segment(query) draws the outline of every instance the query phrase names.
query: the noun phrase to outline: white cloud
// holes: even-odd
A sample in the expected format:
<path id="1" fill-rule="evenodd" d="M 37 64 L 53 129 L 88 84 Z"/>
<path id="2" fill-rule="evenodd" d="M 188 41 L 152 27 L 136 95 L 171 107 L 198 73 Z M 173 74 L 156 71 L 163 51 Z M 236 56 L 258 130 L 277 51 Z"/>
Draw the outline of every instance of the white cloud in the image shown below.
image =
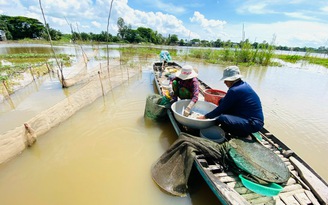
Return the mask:
<path id="1" fill-rule="evenodd" d="M 175 14 L 180 14 L 185 12 L 186 11 L 184 7 L 182 7 L 175 5 L 171 3 L 159 1 L 154 1 L 153 0 L 149 1 L 150 4 L 154 4 L 152 5 L 156 7 L 159 9 L 168 13 Z"/>
<path id="2" fill-rule="evenodd" d="M 195 23 L 199 23 L 202 28 L 214 28 L 218 27 L 222 28 L 226 23 L 225 21 L 217 20 L 209 20 L 205 18 L 206 17 L 199 12 L 197 10 L 195 13 L 194 11 L 194 16 L 190 18 L 190 21 Z"/>
<path id="3" fill-rule="evenodd" d="M 195 11 L 193 16 L 189 19 L 191 23 L 193 23 L 192 27 L 194 32 L 198 34 L 199 38 L 203 40 L 217 40 L 218 38 L 223 39 L 223 37 L 227 36 L 228 35 L 223 32 L 223 28 L 225 24 L 226 26 L 226 21 L 217 20 L 211 19 L 206 19 L 204 15 L 197 11 Z"/>
<path id="4" fill-rule="evenodd" d="M 205 14 L 195 11 L 192 16 L 189 16 L 189 22 L 180 20 L 180 14 L 186 13 L 185 8 L 179 5 L 175 6 L 161 1 L 153 1 L 153 5 L 158 7 L 158 12 L 147 12 L 130 8 L 127 0 L 114 0 L 109 27 L 109 33 L 116 35 L 117 31 L 117 18 L 122 17 L 126 23 L 134 26 L 134 29 L 140 26 L 150 28 L 166 37 L 170 34 L 177 34 L 179 39 L 192 39 L 196 38 L 204 40 L 215 40 L 219 38 L 222 40 L 230 40 L 234 42 L 239 42 L 242 38 L 242 22 L 245 22 L 245 27 L 246 37 L 251 41 L 263 42 L 263 40 L 270 42 L 275 33 L 277 37 L 276 44 L 290 46 L 319 46 L 324 45 L 328 38 L 328 27 L 327 23 L 319 23 L 313 22 L 317 18 L 322 22 L 326 19 L 328 10 L 328 5 L 318 5 L 318 9 L 316 15 L 310 15 L 311 10 L 296 11 L 288 11 L 290 4 L 307 4 L 302 0 L 287 1 L 283 0 L 270 1 L 272 0 L 248 0 L 239 2 L 241 6 L 238 11 L 243 13 L 243 17 L 250 13 L 262 14 L 267 13 L 283 14 L 286 17 L 298 18 L 312 22 L 301 21 L 292 21 L 269 23 L 267 22 L 263 24 L 248 22 L 246 18 L 242 20 L 240 24 L 230 24 L 224 21 L 215 19 L 207 19 Z M 75 31 L 78 28 L 80 32 L 86 32 L 99 33 L 107 30 L 107 20 L 111 1 L 105 0 L 42 0 L 42 4 L 47 22 L 51 27 L 64 33 L 70 33 L 70 27 L 66 20 L 73 26 Z M 37 19 L 43 23 L 43 19 L 38 0 L 11 0 L 0 0 L 1 7 L 0 14 L 15 16 L 25 16 Z M 276 11 L 277 6 L 281 7 L 285 5 L 286 10 L 282 9 Z M 174 8 L 172 15 L 166 12 L 171 12 L 171 7 Z M 20 2 L 25 3 L 24 7 Z"/>
<path id="5" fill-rule="evenodd" d="M 301 12 L 288 12 L 283 14 L 286 14 L 284 15 L 294 18 L 308 20 L 318 20 L 318 19 L 311 16 L 308 16 L 304 14 Z"/>
<path id="6" fill-rule="evenodd" d="M 0 13 L 4 15 L 13 16 L 18 15 L 22 15 L 21 13 L 22 9 L 24 12 L 25 8 L 20 2 L 20 0 L 11 0 L 13 1 L 5 0 L 0 0 L 1 9 Z"/>
<path id="7" fill-rule="evenodd" d="M 178 38 L 186 39 L 190 36 L 194 38 L 199 38 L 199 35 L 196 34 L 187 29 L 183 24 L 183 22 L 174 16 L 169 14 L 165 14 L 161 12 L 146 12 L 132 9 L 127 5 L 120 2 L 115 5 L 115 12 L 117 17 L 122 17 L 126 24 L 134 25 L 134 29 L 138 27 L 145 27 L 150 28 L 155 31 L 156 31 L 166 37 L 170 34 L 174 34 L 178 35 Z"/>
<path id="8" fill-rule="evenodd" d="M 284 22 L 279 22 L 268 24 L 245 23 L 245 29 L 246 37 L 252 42 L 256 41 L 259 42 L 265 41 L 271 43 L 274 34 L 276 37 L 275 45 L 279 45 L 294 46 L 303 47 L 306 45 L 310 45 L 315 47 L 319 46 L 323 46 L 327 40 L 328 36 L 327 37 L 328 29 L 328 24 L 322 23 L 311 22 L 303 21 L 288 21 Z M 241 27 L 238 25 L 230 25 L 227 29 L 228 33 L 241 33 Z"/>
<path id="9" fill-rule="evenodd" d="M 91 24 L 96 27 L 99 28 L 101 28 L 101 23 L 100 23 L 96 21 L 92 21 Z"/>
<path id="10" fill-rule="evenodd" d="M 328 12 L 328 6 L 324 6 L 326 7 L 322 7 L 321 10 L 321 11 L 326 12 Z"/>
<path id="11" fill-rule="evenodd" d="M 275 13 L 272 9 L 268 9 L 268 2 L 262 1 L 261 2 L 255 1 L 257 2 L 252 1 L 248 1 L 248 2 L 242 5 L 238 8 L 237 9 L 237 13 L 241 13 L 242 14 L 246 13 L 257 14 L 264 14 Z"/>

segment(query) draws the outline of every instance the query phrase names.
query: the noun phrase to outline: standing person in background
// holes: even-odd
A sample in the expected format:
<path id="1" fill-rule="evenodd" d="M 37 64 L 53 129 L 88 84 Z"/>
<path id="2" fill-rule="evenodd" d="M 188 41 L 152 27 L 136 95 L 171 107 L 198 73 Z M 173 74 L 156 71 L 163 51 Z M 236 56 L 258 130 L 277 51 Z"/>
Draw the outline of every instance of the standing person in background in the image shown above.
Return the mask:
<path id="1" fill-rule="evenodd" d="M 162 71 L 166 70 L 165 69 L 168 65 L 168 64 L 167 60 L 164 60 L 162 64 L 161 72 Z"/>
<path id="2" fill-rule="evenodd" d="M 225 97 L 220 100 L 219 106 L 212 111 L 202 116 L 199 116 L 198 119 L 206 119 L 217 118 L 218 123 L 224 131 L 236 136 L 243 137 L 248 137 L 249 134 L 259 131 L 263 128 L 264 124 L 264 119 L 261 102 L 259 97 L 249 84 L 245 82 L 241 79 L 242 76 L 238 67 L 236 66 L 229 66 L 224 70 L 223 75 L 221 79 L 226 85 L 229 88 Z"/>
<path id="3" fill-rule="evenodd" d="M 198 100 L 199 90 L 199 82 L 197 78 L 198 75 L 193 68 L 189 65 L 184 65 L 181 70 L 176 73 L 176 77 L 172 79 L 173 98 L 173 102 L 178 100 L 178 98 L 183 99 L 191 99 L 190 103 L 188 105 L 185 109 L 183 115 L 185 116 L 189 116 L 191 110 L 194 105 Z"/>

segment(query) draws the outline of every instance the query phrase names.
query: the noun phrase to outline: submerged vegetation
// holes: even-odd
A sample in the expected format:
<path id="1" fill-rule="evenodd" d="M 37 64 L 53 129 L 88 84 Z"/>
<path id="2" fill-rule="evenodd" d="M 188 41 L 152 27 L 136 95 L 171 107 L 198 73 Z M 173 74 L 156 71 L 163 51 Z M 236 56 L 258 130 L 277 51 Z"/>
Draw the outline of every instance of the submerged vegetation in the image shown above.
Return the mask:
<path id="1" fill-rule="evenodd" d="M 54 62 L 50 60 L 54 58 L 52 54 L 42 53 L 43 54 L 37 53 L 20 53 L 18 54 L 10 54 L 0 55 L 0 59 L 2 59 L 0 62 L 0 82 L 6 83 L 8 86 L 10 88 L 15 84 L 15 79 L 21 78 L 24 72 L 30 72 L 34 76 L 39 77 L 47 73 L 49 73 L 52 68 Z M 66 54 L 59 54 L 56 58 L 60 58 L 63 63 L 67 66 L 71 63 L 70 60 L 70 56 Z M 8 89 L 9 93 L 12 90 Z"/>
<path id="2" fill-rule="evenodd" d="M 306 53 L 304 56 L 296 55 L 286 55 L 276 54 L 274 57 L 278 58 L 287 62 L 293 63 L 297 63 L 299 61 L 306 61 L 312 64 L 315 64 L 323 66 L 327 68 L 328 68 L 328 58 L 322 58 L 318 57 L 310 56 L 310 53 Z"/>
<path id="3" fill-rule="evenodd" d="M 274 46 L 270 45 L 266 43 L 258 44 L 255 49 L 250 42 L 247 40 L 237 45 L 233 46 L 227 45 L 222 49 L 192 49 L 190 52 L 190 57 L 201 59 L 204 59 L 206 62 L 215 64 L 224 62 L 228 62 L 232 63 L 236 65 L 240 64 L 249 66 L 255 64 L 266 66 L 270 64 L 272 56 L 274 55 Z"/>
<path id="4" fill-rule="evenodd" d="M 53 58 L 54 58 L 52 54 L 48 53 L 21 53 L 17 54 L 10 54 L 0 55 L 0 57 L 3 61 L 0 62 L 0 69 L 1 73 L 3 72 L 7 72 L 13 69 L 14 68 L 16 72 L 19 72 L 26 69 L 26 67 L 31 66 L 35 66 L 39 64 L 43 64 Z M 69 63 L 70 59 L 70 56 L 66 54 L 59 54 L 57 57 L 61 59 L 65 64 Z M 11 65 L 4 65 L 2 64 L 6 61 Z"/>

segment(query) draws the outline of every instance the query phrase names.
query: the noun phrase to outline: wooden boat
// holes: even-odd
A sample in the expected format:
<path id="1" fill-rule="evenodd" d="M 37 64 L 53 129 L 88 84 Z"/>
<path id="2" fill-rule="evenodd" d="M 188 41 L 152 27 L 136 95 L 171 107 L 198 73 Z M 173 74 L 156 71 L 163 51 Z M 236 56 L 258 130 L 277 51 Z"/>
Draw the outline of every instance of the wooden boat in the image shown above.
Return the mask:
<path id="1" fill-rule="evenodd" d="M 286 164 L 291 172 L 291 176 L 283 190 L 276 196 L 270 197 L 258 194 L 246 188 L 237 175 L 231 172 L 223 170 L 222 166 L 211 159 L 206 157 L 200 153 L 196 154 L 194 165 L 206 182 L 210 188 L 222 204 L 279 204 L 284 205 L 297 204 L 328 204 L 328 184 L 304 161 L 294 152 L 270 132 L 264 128 L 260 132 L 254 133 L 262 145 L 270 149 L 280 157 Z M 160 62 L 153 63 L 154 79 L 158 92 L 163 95 L 163 88 L 161 84 L 166 78 L 163 74 L 162 63 Z M 177 134 L 181 132 L 189 132 L 187 129 L 175 120 L 172 110 L 168 109 L 167 112 L 169 118 Z M 199 99 L 203 101 L 205 89 L 210 89 L 211 88 L 199 79 L 200 85 L 200 94 Z M 174 62 L 171 62 L 167 65 L 176 69 L 181 69 L 180 65 Z"/>

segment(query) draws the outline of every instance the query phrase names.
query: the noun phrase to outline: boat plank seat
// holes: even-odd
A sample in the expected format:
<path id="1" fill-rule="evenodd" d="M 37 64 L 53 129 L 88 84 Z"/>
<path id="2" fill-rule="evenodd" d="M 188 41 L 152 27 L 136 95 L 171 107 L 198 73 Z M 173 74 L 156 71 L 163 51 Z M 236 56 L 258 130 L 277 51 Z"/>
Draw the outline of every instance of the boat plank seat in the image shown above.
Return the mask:
<path id="1" fill-rule="evenodd" d="M 288 195 L 284 196 L 286 195 L 281 195 L 280 197 L 283 202 L 287 205 L 300 205 L 300 203 L 298 203 L 298 202 L 294 197 L 293 195 Z"/>
<path id="2" fill-rule="evenodd" d="M 316 198 L 311 191 L 307 191 L 306 189 L 305 193 L 307 196 L 311 201 L 313 205 L 319 205 L 319 203 Z M 324 204 L 326 204 L 325 202 Z"/>
<path id="3" fill-rule="evenodd" d="M 292 191 L 299 190 L 303 190 L 303 187 L 299 184 L 292 184 L 285 186 L 281 192 L 282 193 L 290 192 Z"/>
<path id="4" fill-rule="evenodd" d="M 294 195 L 295 199 L 301 204 L 303 205 L 304 204 L 312 204 L 311 200 L 307 197 L 305 193 L 303 192 L 304 193 L 299 193 Z"/>
<path id="5" fill-rule="evenodd" d="M 225 177 L 219 177 L 219 180 L 225 183 L 235 182 L 239 180 L 237 180 L 238 178 L 234 176 L 227 176 Z"/>
<path id="6" fill-rule="evenodd" d="M 295 167 L 295 168 L 304 180 L 306 185 L 317 195 L 321 198 L 319 199 L 326 204 L 328 204 L 328 189 L 326 185 L 312 173 L 302 164 L 295 158 L 294 157 L 290 157 L 291 162 Z"/>

